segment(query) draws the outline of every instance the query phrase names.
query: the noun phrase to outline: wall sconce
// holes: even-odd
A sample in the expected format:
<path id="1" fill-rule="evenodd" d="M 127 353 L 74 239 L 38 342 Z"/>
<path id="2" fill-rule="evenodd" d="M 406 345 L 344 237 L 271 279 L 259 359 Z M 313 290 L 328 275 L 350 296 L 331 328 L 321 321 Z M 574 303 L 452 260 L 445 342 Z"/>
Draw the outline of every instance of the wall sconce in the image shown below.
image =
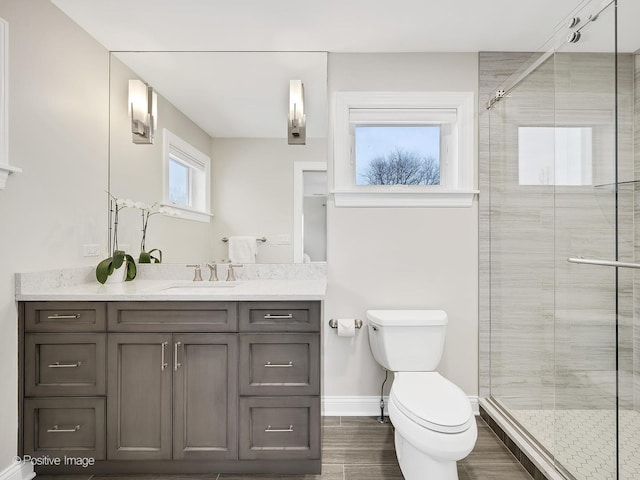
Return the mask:
<path id="1" fill-rule="evenodd" d="M 153 89 L 141 80 L 135 79 L 129 81 L 129 115 L 131 119 L 132 141 L 136 144 L 152 144 L 155 131 L 157 127 L 157 95 Z"/>
<path id="2" fill-rule="evenodd" d="M 290 80 L 290 100 L 288 122 L 288 145 L 302 145 L 306 144 L 306 116 L 304 113 L 304 88 L 301 80 Z"/>

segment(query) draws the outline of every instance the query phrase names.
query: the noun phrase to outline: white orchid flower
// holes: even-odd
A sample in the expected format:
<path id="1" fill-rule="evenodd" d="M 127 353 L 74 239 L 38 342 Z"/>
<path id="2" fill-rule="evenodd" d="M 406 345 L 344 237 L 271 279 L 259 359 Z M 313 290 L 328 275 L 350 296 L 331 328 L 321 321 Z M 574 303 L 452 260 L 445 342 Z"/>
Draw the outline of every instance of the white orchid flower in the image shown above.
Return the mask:
<path id="1" fill-rule="evenodd" d="M 141 202 L 135 202 L 133 206 L 134 206 L 134 208 L 142 210 L 151 210 L 151 208 L 147 203 Z"/>

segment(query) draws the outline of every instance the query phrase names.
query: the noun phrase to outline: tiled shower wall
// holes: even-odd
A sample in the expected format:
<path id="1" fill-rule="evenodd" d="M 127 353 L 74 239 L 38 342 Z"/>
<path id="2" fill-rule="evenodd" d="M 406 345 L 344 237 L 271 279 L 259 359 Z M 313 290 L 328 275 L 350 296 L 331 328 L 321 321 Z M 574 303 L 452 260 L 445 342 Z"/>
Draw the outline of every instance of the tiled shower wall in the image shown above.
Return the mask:
<path id="1" fill-rule="evenodd" d="M 640 270 L 636 274 L 633 291 L 634 304 L 633 335 L 633 388 L 634 392 L 633 404 L 635 411 L 640 411 L 640 285 L 638 281 L 640 273 Z M 634 110 L 633 114 L 634 122 L 633 140 L 634 150 L 634 179 L 640 180 L 640 55 L 634 55 Z M 634 204 L 634 224 L 640 227 L 640 183 L 634 184 L 635 199 Z M 634 232 L 635 243 L 634 248 L 635 260 L 640 262 L 640 228 L 636 228 Z"/>
<path id="2" fill-rule="evenodd" d="M 574 265 L 565 262 L 568 256 L 615 258 L 613 176 L 614 111 L 613 106 L 613 58 L 611 54 L 558 53 L 513 91 L 510 98 L 497 104 L 489 115 L 485 103 L 500 84 L 529 58 L 529 53 L 482 53 L 479 58 L 480 241 L 480 395 L 498 397 L 510 407 L 542 409 L 551 408 L 611 408 L 615 403 L 615 272 L 612 268 Z M 517 126 L 554 126 L 592 126 L 594 147 L 593 187 L 518 186 L 518 159 Z M 634 287 L 633 270 L 619 269 L 619 361 L 620 395 L 624 406 L 633 407 L 634 376 L 637 408 L 640 340 L 633 335 L 633 304 L 638 308 L 640 294 Z M 639 77 L 632 54 L 618 57 L 619 125 L 619 182 L 634 180 L 634 136 L 633 126 L 639 115 L 637 104 L 634 112 L 634 76 Z M 618 197 L 619 257 L 631 262 L 640 256 L 634 249 L 634 209 L 635 183 L 620 185 Z"/>

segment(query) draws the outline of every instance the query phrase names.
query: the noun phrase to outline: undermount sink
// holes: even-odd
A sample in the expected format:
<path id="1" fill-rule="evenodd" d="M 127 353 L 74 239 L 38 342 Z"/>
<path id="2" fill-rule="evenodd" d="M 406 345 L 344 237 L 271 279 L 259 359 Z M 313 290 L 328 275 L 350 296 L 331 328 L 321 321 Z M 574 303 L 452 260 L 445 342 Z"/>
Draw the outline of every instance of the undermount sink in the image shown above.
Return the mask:
<path id="1" fill-rule="evenodd" d="M 206 292 L 208 290 L 214 290 L 232 288 L 234 288 L 243 282 L 230 281 L 228 282 L 188 282 L 172 284 L 167 287 L 162 289 L 163 292 L 174 293 L 192 291 Z"/>

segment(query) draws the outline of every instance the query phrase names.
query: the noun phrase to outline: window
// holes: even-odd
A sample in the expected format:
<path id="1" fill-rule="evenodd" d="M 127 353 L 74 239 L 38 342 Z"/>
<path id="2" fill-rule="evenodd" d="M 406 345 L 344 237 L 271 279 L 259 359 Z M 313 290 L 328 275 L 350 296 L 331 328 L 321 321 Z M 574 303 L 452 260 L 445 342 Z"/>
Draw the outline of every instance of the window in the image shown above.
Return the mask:
<path id="1" fill-rule="evenodd" d="M 519 185 L 592 185 L 592 129 L 588 127 L 518 127 Z"/>
<path id="2" fill-rule="evenodd" d="M 178 216 L 189 219 L 205 222 L 209 222 L 211 216 L 210 211 L 210 189 L 211 181 L 210 177 L 211 163 L 210 157 L 201 152 L 191 145 L 166 129 L 163 129 L 164 184 L 163 191 L 163 205 L 170 206 L 178 212 Z"/>
<path id="3" fill-rule="evenodd" d="M 355 166 L 355 185 L 440 185 L 440 159 L 441 125 L 431 126 L 355 126 L 355 147 L 354 160 Z"/>
<path id="4" fill-rule="evenodd" d="M 335 97 L 336 115 L 334 125 L 334 194 L 336 206 L 471 206 L 474 193 L 474 138 L 473 93 L 379 92 L 338 92 Z"/>

